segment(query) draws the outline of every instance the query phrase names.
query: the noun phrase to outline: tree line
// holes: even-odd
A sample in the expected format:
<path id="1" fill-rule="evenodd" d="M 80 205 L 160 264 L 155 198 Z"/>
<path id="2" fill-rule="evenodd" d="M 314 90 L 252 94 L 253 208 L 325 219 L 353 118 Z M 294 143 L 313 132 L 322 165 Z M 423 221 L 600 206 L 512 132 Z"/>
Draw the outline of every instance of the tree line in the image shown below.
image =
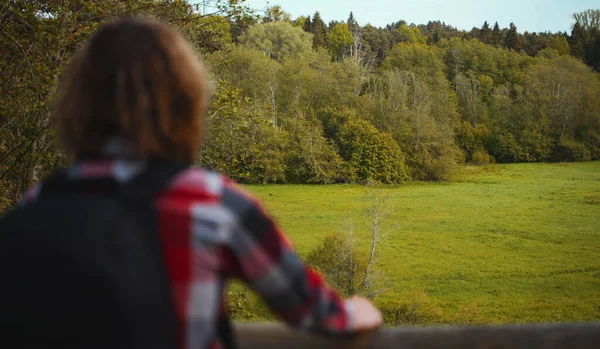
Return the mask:
<path id="1" fill-rule="evenodd" d="M 447 180 L 456 165 L 465 162 L 484 164 L 492 162 L 585 161 L 600 158 L 599 74 L 593 68 L 600 68 L 595 46 L 599 41 L 598 20 L 600 11 L 590 10 L 573 16 L 575 22 L 572 33 L 518 33 L 515 24 L 501 30 L 497 22 L 491 29 L 487 22 L 467 33 L 437 21 L 419 26 L 401 21 L 382 28 L 359 24 L 353 13 L 344 21 L 325 22 L 318 12 L 294 19 L 279 7 L 269 7 L 262 17 L 232 24 L 232 43 L 228 48 L 203 56 L 218 86 L 208 129 L 211 135 L 199 163 L 210 166 L 244 182 L 330 183 L 375 181 L 394 184 L 408 180 Z"/>
<path id="2" fill-rule="evenodd" d="M 56 81 L 73 53 L 101 22 L 121 16 L 154 16 L 175 26 L 190 40 L 209 69 L 213 87 L 212 104 L 206 120 L 207 141 L 196 163 L 218 170 L 243 183 L 306 183 L 369 182 L 398 183 L 410 180 L 448 180 L 454 167 L 465 162 L 593 161 L 600 158 L 600 56 L 599 10 L 590 10 L 575 15 L 571 33 L 519 33 L 513 23 L 507 28 L 486 24 L 467 32 L 438 21 L 418 26 L 401 21 L 380 28 L 361 24 L 352 12 L 346 21 L 325 22 L 319 13 L 295 18 L 276 5 L 260 13 L 248 8 L 242 0 L 207 0 L 199 2 L 153 0 L 117 1 L 43 1 L 11 0 L 0 6 L 0 196 L 0 208 L 12 205 L 29 185 L 69 162 L 55 148 L 50 118 Z"/>

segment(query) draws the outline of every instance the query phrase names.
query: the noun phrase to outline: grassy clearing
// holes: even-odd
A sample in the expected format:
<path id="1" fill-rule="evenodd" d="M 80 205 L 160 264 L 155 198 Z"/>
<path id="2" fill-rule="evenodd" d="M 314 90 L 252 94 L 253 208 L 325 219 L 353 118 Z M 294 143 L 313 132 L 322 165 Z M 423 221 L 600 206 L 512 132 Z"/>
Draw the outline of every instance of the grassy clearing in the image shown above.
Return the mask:
<path id="1" fill-rule="evenodd" d="M 388 219 L 389 223 L 397 222 L 398 226 L 379 247 L 377 269 L 386 275 L 388 284 L 387 291 L 375 300 L 393 322 L 422 324 L 441 323 L 503 323 L 587 321 L 600 319 L 600 162 L 571 164 L 521 164 L 486 167 L 464 167 L 452 183 L 419 183 L 382 187 L 392 196 L 393 210 Z M 366 208 L 365 187 L 353 185 L 254 185 L 246 187 L 263 199 L 267 207 L 291 238 L 300 254 L 304 255 L 321 242 L 325 235 L 335 232 L 352 216 L 358 243 L 366 250 L 368 243 L 368 226 L 363 214 Z"/>

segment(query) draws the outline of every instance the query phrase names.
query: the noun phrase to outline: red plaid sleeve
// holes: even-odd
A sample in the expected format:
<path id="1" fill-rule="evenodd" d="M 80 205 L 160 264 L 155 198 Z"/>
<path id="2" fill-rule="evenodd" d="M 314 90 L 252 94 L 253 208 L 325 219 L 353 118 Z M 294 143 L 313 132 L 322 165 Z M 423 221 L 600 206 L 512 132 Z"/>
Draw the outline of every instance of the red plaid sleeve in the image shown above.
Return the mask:
<path id="1" fill-rule="evenodd" d="M 235 217 L 228 248 L 230 252 L 228 270 L 234 277 L 239 277 L 250 285 L 265 301 L 271 310 L 292 326 L 317 332 L 332 334 L 344 333 L 350 330 L 349 312 L 340 296 L 325 283 L 320 275 L 308 268 L 292 249 L 288 240 L 257 200 L 230 182 L 226 182 L 222 198 L 223 204 Z"/>

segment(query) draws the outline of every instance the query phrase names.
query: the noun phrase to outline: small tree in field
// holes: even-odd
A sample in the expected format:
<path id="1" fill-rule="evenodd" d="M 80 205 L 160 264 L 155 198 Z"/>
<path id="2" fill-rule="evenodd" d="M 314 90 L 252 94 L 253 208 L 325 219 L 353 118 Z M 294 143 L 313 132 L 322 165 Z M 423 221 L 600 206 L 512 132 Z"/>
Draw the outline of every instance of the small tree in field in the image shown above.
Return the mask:
<path id="1" fill-rule="evenodd" d="M 365 295 L 373 297 L 379 292 L 377 285 L 382 277 L 382 275 L 372 270 L 372 266 L 376 261 L 376 250 L 379 243 L 384 240 L 387 235 L 392 231 L 395 225 L 388 225 L 387 222 L 388 215 L 392 208 L 390 195 L 381 190 L 370 186 L 365 194 L 368 201 L 368 205 L 365 214 L 365 218 L 370 227 L 370 241 L 371 243 L 368 261 L 365 268 L 363 279 L 361 283 L 361 290 L 365 291 Z"/>
<path id="2" fill-rule="evenodd" d="M 326 236 L 321 244 L 309 254 L 307 261 L 309 265 L 325 276 L 329 284 L 337 290 L 342 296 L 347 297 L 361 292 L 362 274 L 366 267 L 366 259 L 360 255 L 354 247 L 354 228 L 352 220 L 350 218 L 339 232 Z"/>
<path id="3" fill-rule="evenodd" d="M 368 206 L 365 211 L 364 217 L 369 226 L 368 237 L 370 243 L 367 255 L 356 248 L 354 226 L 352 219 L 347 222 L 339 232 L 325 237 L 321 245 L 311 252 L 307 259 L 308 264 L 324 275 L 330 285 L 338 290 L 345 297 L 355 294 L 359 294 L 371 299 L 384 291 L 384 275 L 374 270 L 373 266 L 376 262 L 377 253 L 377 247 L 393 229 L 388 224 L 386 220 L 391 208 L 390 196 L 381 190 L 369 187 L 365 195 L 368 201 Z"/>

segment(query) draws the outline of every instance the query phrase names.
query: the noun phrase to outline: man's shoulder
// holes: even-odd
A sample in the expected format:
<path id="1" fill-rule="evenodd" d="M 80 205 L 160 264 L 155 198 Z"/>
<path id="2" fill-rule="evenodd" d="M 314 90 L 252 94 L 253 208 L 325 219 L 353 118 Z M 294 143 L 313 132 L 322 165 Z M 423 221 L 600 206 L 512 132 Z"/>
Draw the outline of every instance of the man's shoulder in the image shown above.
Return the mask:
<path id="1" fill-rule="evenodd" d="M 222 174 L 208 169 L 195 167 L 190 167 L 175 177 L 170 186 L 171 193 L 184 195 L 192 199 L 205 202 L 218 202 L 235 214 L 240 214 L 256 206 L 260 207 L 260 202 L 255 196 L 233 180 Z"/>
<path id="2" fill-rule="evenodd" d="M 194 167 L 189 167 L 178 174 L 174 177 L 169 186 L 170 191 L 174 193 L 184 193 L 190 195 L 197 195 L 215 197 L 221 197 L 228 181 L 222 174 L 204 168 Z"/>

